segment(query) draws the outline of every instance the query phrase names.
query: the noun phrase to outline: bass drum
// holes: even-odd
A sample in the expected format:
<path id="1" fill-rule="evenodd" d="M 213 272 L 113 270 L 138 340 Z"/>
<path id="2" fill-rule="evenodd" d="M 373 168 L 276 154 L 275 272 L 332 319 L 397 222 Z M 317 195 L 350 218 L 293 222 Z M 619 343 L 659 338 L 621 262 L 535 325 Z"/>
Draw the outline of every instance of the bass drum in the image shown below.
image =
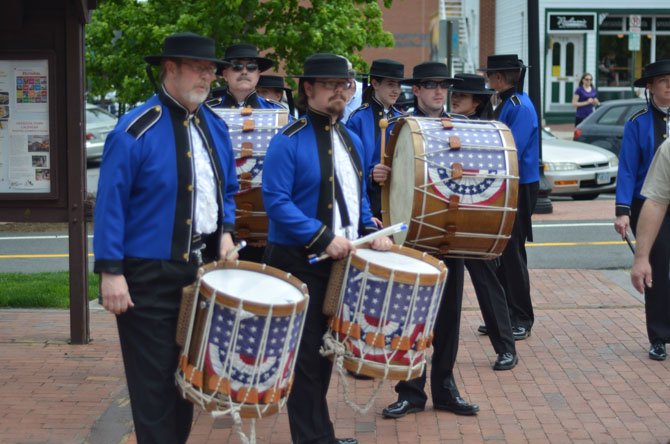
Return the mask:
<path id="1" fill-rule="evenodd" d="M 382 217 L 386 227 L 403 221 L 409 224 L 408 230 L 395 234 L 395 242 L 442 257 L 453 257 L 487 259 L 498 257 L 504 249 L 510 236 L 516 213 L 518 190 L 518 171 L 516 147 L 510 130 L 501 122 L 443 118 L 405 117 L 396 122 L 383 161 L 392 167 L 390 181 L 382 190 Z"/>

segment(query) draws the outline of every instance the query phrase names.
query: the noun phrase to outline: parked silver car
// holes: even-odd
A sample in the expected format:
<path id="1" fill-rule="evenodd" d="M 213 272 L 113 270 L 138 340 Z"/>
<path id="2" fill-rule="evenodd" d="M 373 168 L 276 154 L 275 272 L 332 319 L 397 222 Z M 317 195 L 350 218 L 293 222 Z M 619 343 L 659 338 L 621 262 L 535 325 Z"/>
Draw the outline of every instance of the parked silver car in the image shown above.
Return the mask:
<path id="1" fill-rule="evenodd" d="M 551 189 L 550 195 L 559 196 L 570 196 L 576 200 L 591 200 L 597 198 L 600 193 L 615 191 L 618 166 L 618 158 L 612 152 L 596 146 L 574 141 L 560 139 L 544 128 L 542 134 L 542 155 L 545 167 L 545 176 L 550 183 Z"/>
<path id="2" fill-rule="evenodd" d="M 85 132 L 86 152 L 87 161 L 97 161 L 101 159 L 105 140 L 108 134 L 116 125 L 117 121 L 117 117 L 103 109 L 95 105 L 86 103 L 85 123 L 86 133 Z"/>

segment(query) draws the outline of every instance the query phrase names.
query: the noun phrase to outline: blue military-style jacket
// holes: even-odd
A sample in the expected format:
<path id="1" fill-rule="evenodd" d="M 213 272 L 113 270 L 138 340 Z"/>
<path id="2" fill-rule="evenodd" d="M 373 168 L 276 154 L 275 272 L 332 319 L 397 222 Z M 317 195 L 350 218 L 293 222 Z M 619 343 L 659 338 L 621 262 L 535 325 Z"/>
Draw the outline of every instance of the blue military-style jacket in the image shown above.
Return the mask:
<path id="1" fill-rule="evenodd" d="M 373 95 L 369 100 L 351 114 L 346 124 L 348 128 L 358 135 L 362 142 L 365 152 L 366 172 L 366 176 L 370 181 L 370 175 L 374 166 L 380 162 L 381 156 L 381 130 L 379 126 L 379 122 L 384 116 L 384 107 Z M 388 119 L 402 115 L 402 113 L 394 107 L 390 107 L 387 118 Z M 394 124 L 390 122 L 386 130 L 386 141 L 388 144 L 390 132 Z"/>
<path id="2" fill-rule="evenodd" d="M 360 190 L 360 215 L 358 231 L 362 234 L 377 230 L 371 218 L 364 175 L 363 148 L 360 139 L 339 122 L 332 126 L 330 117 L 311 109 L 301 118 L 288 125 L 271 140 L 265 159 L 262 186 L 264 204 L 269 220 L 268 242 L 293 247 L 304 247 L 307 253 L 322 253 L 333 239 L 332 225 L 335 194 L 332 143 L 332 137 L 340 137 L 344 144 L 359 178 Z"/>
<path id="3" fill-rule="evenodd" d="M 191 252 L 192 226 L 194 214 L 194 170 L 191 141 L 189 134 L 189 120 L 195 125 L 209 154 L 218 188 L 218 232 L 234 232 L 235 195 L 238 189 L 232 148 L 226 124 L 207 105 L 201 105 L 192 115 L 163 89 L 144 104 L 124 115 L 106 139 L 100 173 L 95 210 L 94 247 L 96 272 L 122 273 L 124 258 L 187 261 Z"/>
<path id="4" fill-rule="evenodd" d="M 514 87 L 500 94 L 502 102 L 496 109 L 494 113 L 495 118 L 509 127 L 514 139 L 517 151 L 519 171 L 519 185 L 538 182 L 540 178 L 539 169 L 539 138 L 540 134 L 536 110 L 526 93 L 515 91 Z"/>
<path id="5" fill-rule="evenodd" d="M 651 104 L 645 109 L 641 110 L 629 119 L 625 124 L 623 138 L 619 155 L 619 162 L 616 189 L 616 216 L 625 215 L 630 215 L 630 207 L 633 199 L 645 199 L 640 193 L 647 173 L 657 149 L 668 136 L 668 115 L 662 112 Z"/>

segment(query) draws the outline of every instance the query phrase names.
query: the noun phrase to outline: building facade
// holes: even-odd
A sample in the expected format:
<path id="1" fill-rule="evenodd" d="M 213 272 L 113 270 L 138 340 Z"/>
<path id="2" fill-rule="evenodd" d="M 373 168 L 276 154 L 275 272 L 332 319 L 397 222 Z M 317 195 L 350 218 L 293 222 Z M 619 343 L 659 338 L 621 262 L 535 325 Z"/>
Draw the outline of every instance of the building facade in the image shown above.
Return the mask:
<path id="1" fill-rule="evenodd" d="M 647 0 L 638 3 L 622 0 L 593 0 L 588 3 L 576 0 L 539 0 L 539 36 L 528 36 L 527 0 L 395 0 L 390 10 L 382 8 L 385 29 L 393 33 L 396 41 L 396 48 L 372 48 L 362 51 L 367 61 L 380 57 L 390 57 L 405 63 L 407 75 L 411 74 L 411 67 L 420 62 L 436 58 L 435 39 L 443 38 L 436 33 L 436 25 L 441 11 L 459 27 L 452 60 L 454 72 L 467 71 L 471 72 L 486 64 L 488 54 L 517 53 L 522 60 L 528 61 L 528 38 L 540 38 L 540 66 L 529 69 L 540 69 L 543 115 L 546 122 L 569 122 L 574 120 L 574 109 L 571 105 L 572 97 L 582 75 L 587 71 L 593 75 L 600 100 L 630 97 L 640 94 L 632 85 L 646 63 L 670 57 L 670 3 L 666 0 Z"/>

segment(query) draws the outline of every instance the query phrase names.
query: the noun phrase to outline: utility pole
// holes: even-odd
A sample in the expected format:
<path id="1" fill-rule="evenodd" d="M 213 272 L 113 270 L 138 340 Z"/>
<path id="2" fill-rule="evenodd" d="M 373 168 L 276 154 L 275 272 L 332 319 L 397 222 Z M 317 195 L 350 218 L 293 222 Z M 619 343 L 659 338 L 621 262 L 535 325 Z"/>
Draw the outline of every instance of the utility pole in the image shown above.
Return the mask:
<path id="1" fill-rule="evenodd" d="M 528 74 L 529 87 L 528 85 L 529 96 L 536 110 L 539 128 L 539 139 L 540 179 L 538 197 L 534 213 L 537 214 L 548 214 L 553 212 L 553 207 L 551 201 L 548 196 L 551 189 L 550 185 L 544 175 L 544 167 L 542 157 L 542 109 L 540 77 L 540 66 L 541 68 L 539 40 L 540 39 L 539 28 L 539 0 L 527 0 L 528 42 L 529 65 Z"/>

